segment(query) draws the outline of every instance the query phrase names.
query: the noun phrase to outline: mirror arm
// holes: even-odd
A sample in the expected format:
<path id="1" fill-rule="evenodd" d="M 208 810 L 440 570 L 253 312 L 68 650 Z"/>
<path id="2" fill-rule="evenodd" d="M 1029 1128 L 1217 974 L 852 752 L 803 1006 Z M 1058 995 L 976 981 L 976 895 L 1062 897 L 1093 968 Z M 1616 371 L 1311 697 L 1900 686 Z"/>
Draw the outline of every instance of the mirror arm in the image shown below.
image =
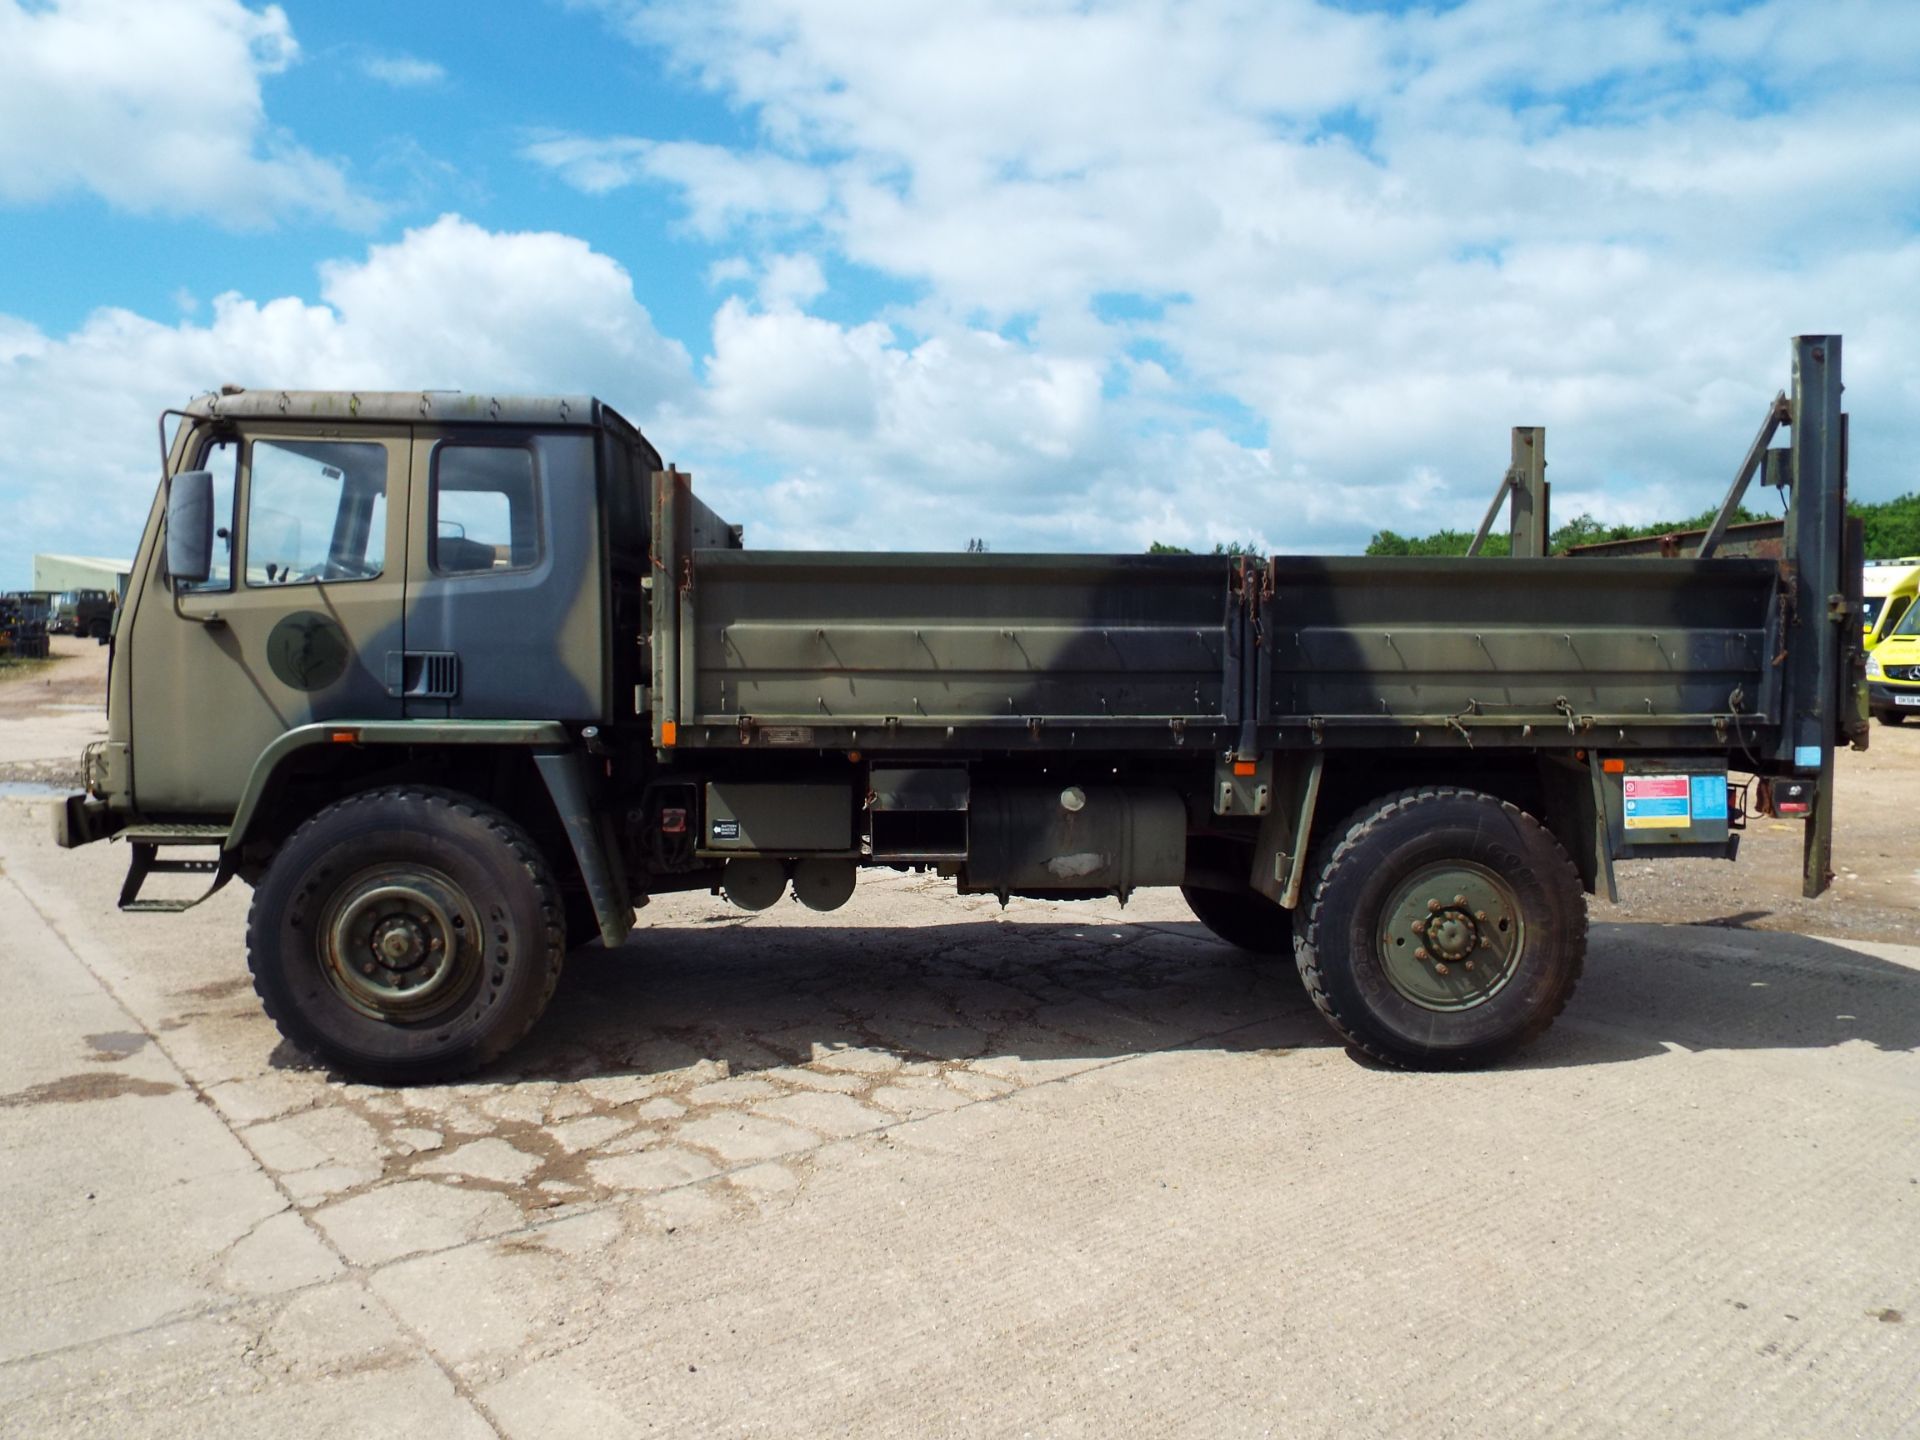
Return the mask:
<path id="1" fill-rule="evenodd" d="M 202 614 L 196 614 L 186 611 L 182 604 L 182 592 L 177 584 L 169 577 L 168 581 L 174 614 L 180 619 L 194 623 L 210 629 L 223 628 L 226 624 L 225 618 L 217 611 L 209 611 Z"/>

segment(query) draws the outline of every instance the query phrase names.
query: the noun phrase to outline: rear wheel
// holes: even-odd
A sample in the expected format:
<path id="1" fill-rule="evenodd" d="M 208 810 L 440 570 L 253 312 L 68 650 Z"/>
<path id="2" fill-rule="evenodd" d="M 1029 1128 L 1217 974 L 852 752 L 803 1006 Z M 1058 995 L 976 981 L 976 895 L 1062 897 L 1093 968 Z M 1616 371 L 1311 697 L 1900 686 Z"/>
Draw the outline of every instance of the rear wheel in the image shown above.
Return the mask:
<path id="1" fill-rule="evenodd" d="M 1293 912 L 1250 889 L 1237 892 L 1182 886 L 1181 893 L 1197 919 L 1220 940 L 1252 953 L 1274 956 L 1290 953 L 1293 947 Z"/>
<path id="2" fill-rule="evenodd" d="M 248 925 L 249 965 L 265 1009 L 289 1040 L 356 1078 L 397 1085 L 452 1078 L 498 1057 L 526 1035 L 550 1000 L 562 964 L 563 924 L 560 900 L 543 858 L 526 832 L 502 814 L 463 795 L 407 787 L 367 792 L 330 806 L 299 827 L 275 857 L 255 894 Z"/>
<path id="3" fill-rule="evenodd" d="M 1565 1006 L 1584 966 L 1587 915 L 1579 879 L 1564 849 L 1541 823 L 1511 804 L 1478 792 L 1438 788 L 1404 792 L 1370 807 L 1335 830 L 1325 845 L 1296 960 L 1314 1003 L 1349 1044 L 1389 1063 L 1428 1068 L 1469 1067 L 1495 1061 L 1541 1034 Z"/>

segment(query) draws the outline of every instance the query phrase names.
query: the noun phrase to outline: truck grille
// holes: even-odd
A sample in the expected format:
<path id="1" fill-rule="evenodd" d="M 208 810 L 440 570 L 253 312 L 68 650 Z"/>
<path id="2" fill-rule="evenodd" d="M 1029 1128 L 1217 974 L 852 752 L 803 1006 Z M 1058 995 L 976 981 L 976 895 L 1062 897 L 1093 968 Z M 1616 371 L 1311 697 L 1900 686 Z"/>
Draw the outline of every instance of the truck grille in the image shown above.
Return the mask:
<path id="1" fill-rule="evenodd" d="M 1887 680 L 1906 681 L 1920 680 L 1920 666 L 1888 666 L 1883 668 L 1882 674 Z"/>

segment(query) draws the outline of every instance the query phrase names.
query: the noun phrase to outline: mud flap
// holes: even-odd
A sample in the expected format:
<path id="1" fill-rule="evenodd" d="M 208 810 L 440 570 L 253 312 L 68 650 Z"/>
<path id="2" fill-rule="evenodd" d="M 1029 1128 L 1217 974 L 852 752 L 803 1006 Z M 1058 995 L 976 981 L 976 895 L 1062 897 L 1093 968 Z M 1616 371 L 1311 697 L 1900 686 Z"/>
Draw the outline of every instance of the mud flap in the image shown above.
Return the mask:
<path id="1" fill-rule="evenodd" d="M 624 875 L 617 870 L 611 856 L 618 852 L 603 842 L 581 755 L 576 751 L 543 751 L 533 756 L 567 835 L 605 945 L 610 949 L 623 943 L 633 926 L 633 908 Z"/>

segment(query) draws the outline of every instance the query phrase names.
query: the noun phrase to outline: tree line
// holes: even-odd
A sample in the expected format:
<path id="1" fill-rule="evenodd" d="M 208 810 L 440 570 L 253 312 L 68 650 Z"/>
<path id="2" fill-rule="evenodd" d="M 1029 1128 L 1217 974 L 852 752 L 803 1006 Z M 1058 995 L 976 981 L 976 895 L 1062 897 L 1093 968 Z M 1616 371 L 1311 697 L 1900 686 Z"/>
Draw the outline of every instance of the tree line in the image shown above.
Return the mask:
<path id="1" fill-rule="evenodd" d="M 1872 560 L 1920 555 L 1920 492 L 1912 492 L 1884 502 L 1850 502 L 1847 513 L 1864 521 L 1865 557 Z M 1559 554 L 1575 546 L 1707 528 L 1717 512 L 1717 505 L 1688 518 L 1645 525 L 1608 525 L 1584 513 L 1550 532 L 1550 551 Z M 1370 556 L 1464 556 L 1474 532 L 1444 528 L 1423 536 L 1405 536 L 1386 528 L 1375 533 L 1363 553 Z M 1506 531 L 1495 529 L 1480 552 L 1489 557 L 1509 555 L 1510 539 Z M 1262 554 L 1258 546 L 1236 542 L 1213 545 L 1212 554 L 1232 556 Z M 1148 546 L 1149 554 L 1192 554 L 1188 548 L 1157 541 Z M 1749 523 L 1775 517 L 1741 507 L 1736 510 L 1732 523 Z"/>
<path id="2" fill-rule="evenodd" d="M 1879 560 L 1920 554 L 1920 492 L 1912 492 L 1885 502 L 1850 502 L 1847 513 L 1864 521 L 1865 557 Z M 1578 545 L 1662 535 L 1671 532 L 1707 528 L 1719 509 L 1715 505 L 1692 517 L 1646 525 L 1607 525 L 1584 513 L 1550 532 L 1550 550 L 1558 554 Z M 1364 552 L 1370 556 L 1464 556 L 1474 532 L 1445 528 L 1423 536 L 1406 536 L 1384 529 L 1375 533 Z M 1509 535 L 1497 529 L 1482 546 L 1482 555 L 1503 557 L 1509 553 Z M 1747 523 L 1777 517 L 1751 511 L 1743 506 L 1737 510 L 1732 523 Z"/>

